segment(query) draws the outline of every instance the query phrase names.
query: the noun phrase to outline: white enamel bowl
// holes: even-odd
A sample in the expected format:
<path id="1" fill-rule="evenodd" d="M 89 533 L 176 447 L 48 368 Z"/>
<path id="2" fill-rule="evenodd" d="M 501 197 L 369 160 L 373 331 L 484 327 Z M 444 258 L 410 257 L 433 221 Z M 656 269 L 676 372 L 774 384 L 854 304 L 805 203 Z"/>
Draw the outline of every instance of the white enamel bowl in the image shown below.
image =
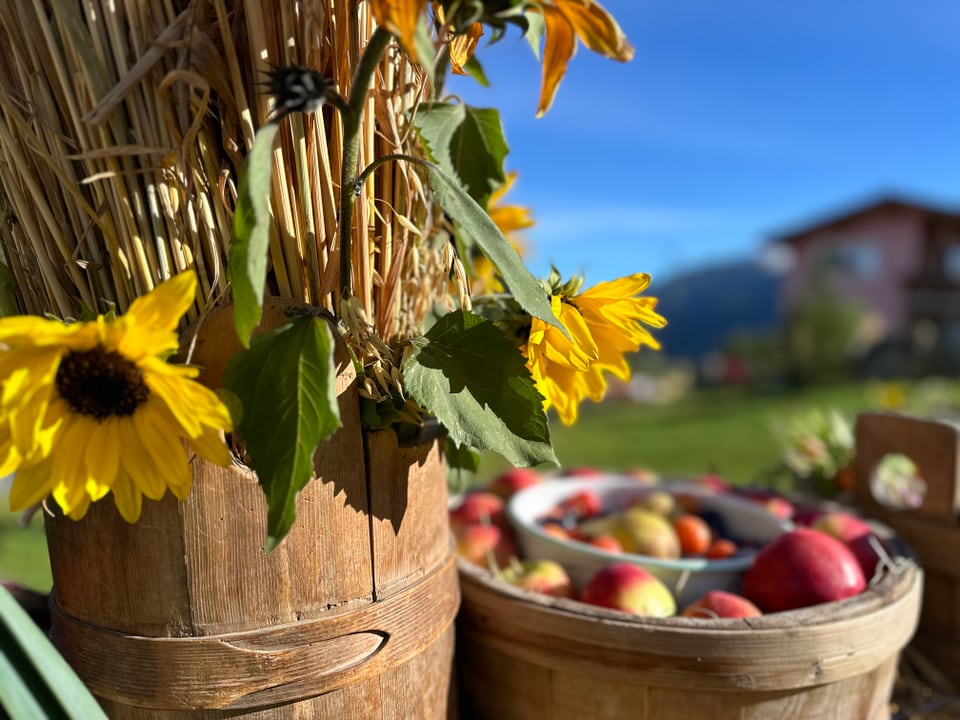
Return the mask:
<path id="1" fill-rule="evenodd" d="M 676 481 L 644 486 L 634 478 L 613 475 L 587 479 L 550 479 L 515 494 L 507 504 L 507 516 L 516 533 L 524 558 L 555 560 L 565 567 L 578 590 L 598 571 L 611 562 L 629 562 L 640 566 L 659 578 L 674 592 L 681 608 L 709 590 L 716 589 L 738 592 L 742 574 L 750 565 L 758 548 L 781 533 L 792 528 L 792 523 L 779 519 L 755 502 L 732 494 L 715 493 L 698 485 Z M 609 552 L 581 542 L 563 540 L 545 532 L 538 521 L 565 499 L 582 490 L 590 490 L 600 498 L 603 513 L 623 509 L 634 501 L 653 491 L 666 490 L 694 496 L 699 499 L 701 507 L 718 515 L 731 536 L 749 546 L 730 558 L 711 560 L 703 558 L 662 559 L 638 554 Z"/>

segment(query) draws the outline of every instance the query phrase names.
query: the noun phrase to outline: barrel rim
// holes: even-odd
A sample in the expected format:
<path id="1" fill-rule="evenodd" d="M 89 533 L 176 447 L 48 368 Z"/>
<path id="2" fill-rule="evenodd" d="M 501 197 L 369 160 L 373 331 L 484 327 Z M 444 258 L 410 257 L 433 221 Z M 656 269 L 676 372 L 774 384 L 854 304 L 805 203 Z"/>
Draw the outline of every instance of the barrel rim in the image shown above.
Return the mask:
<path id="1" fill-rule="evenodd" d="M 915 562 L 905 560 L 858 596 L 831 603 L 753 618 L 704 621 L 692 618 L 645 618 L 560 598 L 552 598 L 508 585 L 483 570 L 459 560 L 462 600 L 458 628 L 461 638 L 546 667 L 623 676 L 625 681 L 684 687 L 769 690 L 814 686 L 869 672 L 895 656 L 913 636 L 919 618 L 922 572 Z"/>

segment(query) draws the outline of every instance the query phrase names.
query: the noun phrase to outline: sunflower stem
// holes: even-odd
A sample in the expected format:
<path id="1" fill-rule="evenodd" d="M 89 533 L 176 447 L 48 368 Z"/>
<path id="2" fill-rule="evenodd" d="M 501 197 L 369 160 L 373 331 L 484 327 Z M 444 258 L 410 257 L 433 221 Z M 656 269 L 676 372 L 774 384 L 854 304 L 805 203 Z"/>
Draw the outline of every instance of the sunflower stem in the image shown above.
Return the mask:
<path id="1" fill-rule="evenodd" d="M 363 107 L 374 74 L 381 58 L 393 37 L 391 33 L 379 26 L 371 37 L 361 57 L 351 87 L 345 110 L 342 114 L 343 130 L 343 146 L 339 211 L 340 257 L 340 297 L 345 298 L 351 296 L 353 287 L 352 268 L 352 238 L 353 212 L 356 196 L 362 188 L 357 172 L 360 143 L 360 130 Z M 365 172 L 363 179 L 369 174 Z"/>

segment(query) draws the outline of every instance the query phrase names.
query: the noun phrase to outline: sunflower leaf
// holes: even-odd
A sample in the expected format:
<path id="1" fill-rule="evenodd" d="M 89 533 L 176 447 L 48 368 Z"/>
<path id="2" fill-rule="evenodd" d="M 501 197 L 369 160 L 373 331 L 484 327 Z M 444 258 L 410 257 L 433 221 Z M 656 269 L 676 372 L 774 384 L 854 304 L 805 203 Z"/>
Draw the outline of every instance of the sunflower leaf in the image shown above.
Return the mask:
<path id="1" fill-rule="evenodd" d="M 276 123 L 269 123 L 258 130 L 253 144 L 240 170 L 237 204 L 235 212 L 227 270 L 233 293 L 235 330 L 245 348 L 249 346 L 251 334 L 260 321 L 267 270 L 271 219 L 270 203 L 273 163 L 273 146 L 278 127 Z"/>
<path id="2" fill-rule="evenodd" d="M 540 283 L 529 271 L 514 247 L 510 244 L 490 217 L 462 187 L 436 164 L 427 162 L 430 186 L 438 203 L 466 232 L 496 267 L 513 297 L 526 312 L 558 328 L 567 336 L 567 331 L 553 313 L 547 294 Z"/>
<path id="3" fill-rule="evenodd" d="M 496 451 L 514 465 L 523 466 L 557 462 L 549 437 L 549 428 L 540 397 L 525 366 L 524 358 L 511 340 L 491 322 L 470 313 L 456 311 L 443 317 L 422 337 L 414 340 L 414 350 L 402 368 L 404 385 L 411 397 L 434 415 L 446 429 L 450 440 L 457 445 Z"/>
<path id="4" fill-rule="evenodd" d="M 506 179 L 504 172 L 504 160 L 509 151 L 503 133 L 499 111 L 492 108 L 477 108 L 464 104 L 436 102 L 420 105 L 414 118 L 414 124 L 421 139 L 432 159 L 451 176 L 459 179 L 470 196 L 482 207 L 486 205 L 492 190 L 503 185 Z"/>
<path id="5" fill-rule="evenodd" d="M 336 373 L 333 357 L 334 339 L 327 322 L 315 317 L 305 317 L 254 338 L 248 349 L 242 351 L 230 361 L 224 379 L 225 386 L 239 397 L 243 407 L 239 429 L 268 502 L 268 550 L 273 549 L 289 531 L 295 519 L 296 496 L 314 474 L 313 457 L 318 445 L 341 426 L 335 383 Z"/>

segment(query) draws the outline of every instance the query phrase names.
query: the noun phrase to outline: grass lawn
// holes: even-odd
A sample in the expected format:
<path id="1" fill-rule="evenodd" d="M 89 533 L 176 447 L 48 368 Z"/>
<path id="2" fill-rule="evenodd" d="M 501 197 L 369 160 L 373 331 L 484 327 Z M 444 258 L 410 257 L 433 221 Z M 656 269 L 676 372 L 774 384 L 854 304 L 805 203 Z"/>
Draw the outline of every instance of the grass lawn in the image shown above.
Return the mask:
<path id="1" fill-rule="evenodd" d="M 852 417 L 856 412 L 878 406 L 876 390 L 865 385 L 840 385 L 777 395 L 754 395 L 734 388 L 697 392 L 671 405 L 657 406 L 609 402 L 602 405 L 584 404 L 578 424 L 567 428 L 556 422 L 552 426 L 554 444 L 563 467 L 590 466 L 612 471 L 644 467 L 662 474 L 690 475 L 715 469 L 733 482 L 746 483 L 777 462 L 781 444 L 774 430 L 777 423 L 802 410 L 836 408 Z M 38 516 L 26 530 L 17 526 L 16 517 L 0 509 L 0 578 L 13 580 L 42 591 L 52 586 L 45 547 L 41 520 Z M 506 466 L 499 457 L 485 457 L 477 480 L 487 480 Z"/>
<path id="2" fill-rule="evenodd" d="M 37 514 L 27 528 L 21 528 L 18 524 L 18 516 L 8 513 L 5 498 L 0 509 L 0 579 L 15 581 L 36 590 L 44 592 L 50 589 L 52 582 L 46 548 L 42 518 Z"/>
<path id="3" fill-rule="evenodd" d="M 715 470 L 736 484 L 750 483 L 761 473 L 777 463 L 782 448 L 776 427 L 796 414 L 815 409 L 836 409 L 852 419 L 858 411 L 878 408 L 880 394 L 875 386 L 860 383 L 818 387 L 779 394 L 753 394 L 737 388 L 699 391 L 671 404 L 660 406 L 609 402 L 601 405 L 583 404 L 577 424 L 568 428 L 555 421 L 551 429 L 555 449 L 563 467 L 589 466 L 610 471 L 646 468 L 665 475 L 690 475 Z M 500 458 L 485 457 L 480 469 L 478 480 L 488 479 L 506 466 Z"/>

